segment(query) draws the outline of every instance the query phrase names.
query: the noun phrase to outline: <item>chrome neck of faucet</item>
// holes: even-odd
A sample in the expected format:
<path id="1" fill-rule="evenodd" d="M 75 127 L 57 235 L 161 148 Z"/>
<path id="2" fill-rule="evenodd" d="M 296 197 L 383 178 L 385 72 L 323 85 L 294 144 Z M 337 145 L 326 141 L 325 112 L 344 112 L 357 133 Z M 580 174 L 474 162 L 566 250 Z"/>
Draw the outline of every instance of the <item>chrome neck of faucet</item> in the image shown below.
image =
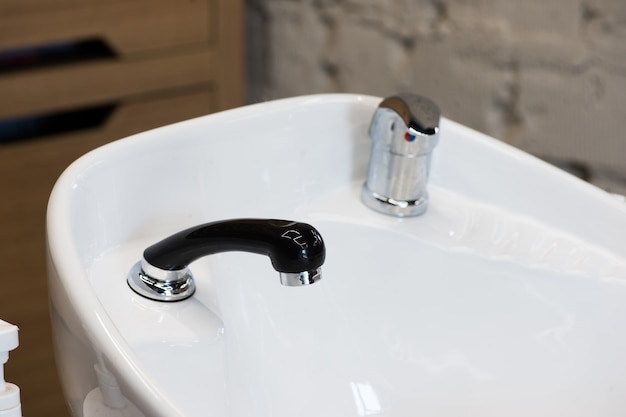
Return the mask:
<path id="1" fill-rule="evenodd" d="M 369 132 L 372 142 L 372 146 L 368 176 L 362 190 L 361 197 L 366 206 L 381 213 L 400 217 L 421 215 L 426 211 L 428 203 L 427 183 L 429 174 L 432 152 L 439 140 L 439 131 L 440 111 L 436 104 L 428 98 L 411 94 L 401 94 L 384 99 L 374 113 Z"/>

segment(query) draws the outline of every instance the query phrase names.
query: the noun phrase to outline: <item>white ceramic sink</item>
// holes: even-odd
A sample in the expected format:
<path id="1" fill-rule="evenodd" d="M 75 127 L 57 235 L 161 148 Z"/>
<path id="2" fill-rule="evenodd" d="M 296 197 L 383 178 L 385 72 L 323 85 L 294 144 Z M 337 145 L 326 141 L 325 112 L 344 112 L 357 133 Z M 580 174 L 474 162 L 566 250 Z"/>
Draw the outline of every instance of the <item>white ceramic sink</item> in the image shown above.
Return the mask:
<path id="1" fill-rule="evenodd" d="M 432 166 L 429 209 L 423 217 L 400 219 L 372 212 L 358 198 L 366 175 L 370 146 L 367 129 L 380 98 L 352 95 L 317 95 L 264 103 L 180 123 L 127 138 L 94 151 L 75 162 L 59 180 L 51 196 L 48 215 L 51 303 L 58 362 L 66 396 L 75 416 L 88 416 L 107 389 L 127 399 L 117 406 L 128 416 L 302 416 L 526 416 L 625 416 L 626 405 L 626 204 L 528 155 L 444 118 Z M 282 287 L 266 256 L 232 252 L 209 256 L 191 264 L 198 286 L 194 297 L 177 303 L 160 303 L 139 297 L 126 285 L 126 275 L 147 246 L 179 230 L 205 222 L 242 217 L 293 219 L 313 224 L 325 238 L 327 254 L 321 282 L 302 288 Z"/>

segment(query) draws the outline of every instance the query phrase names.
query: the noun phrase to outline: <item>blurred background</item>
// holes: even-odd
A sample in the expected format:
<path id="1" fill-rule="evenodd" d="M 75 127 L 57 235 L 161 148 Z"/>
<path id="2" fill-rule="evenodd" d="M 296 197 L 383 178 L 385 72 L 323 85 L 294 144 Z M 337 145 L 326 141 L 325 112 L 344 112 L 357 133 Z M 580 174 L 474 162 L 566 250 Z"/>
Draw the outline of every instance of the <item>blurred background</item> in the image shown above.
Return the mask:
<path id="1" fill-rule="evenodd" d="M 626 3 L 619 0 L 393 0 L 94 0 L 3 0 L 0 4 L 0 257 L 4 270 L 0 300 L 0 318 L 20 326 L 20 347 L 12 352 L 6 368 L 7 379 L 21 386 L 24 416 L 68 416 L 56 375 L 48 313 L 45 255 L 45 210 L 52 186 L 65 167 L 90 149 L 141 131 L 249 103 L 311 93 L 349 92 L 384 96 L 405 91 L 425 94 L 437 102 L 446 116 L 545 159 L 611 192 L 626 194 Z"/>
<path id="2" fill-rule="evenodd" d="M 398 0 L 388 2 L 373 0 L 248 0 L 248 19 L 248 101 L 257 101 L 314 92 L 357 92 L 383 96 L 401 90 L 423 93 L 439 104 L 445 116 L 569 169 L 606 189 L 624 193 L 626 176 L 626 3 L 620 0 Z"/>

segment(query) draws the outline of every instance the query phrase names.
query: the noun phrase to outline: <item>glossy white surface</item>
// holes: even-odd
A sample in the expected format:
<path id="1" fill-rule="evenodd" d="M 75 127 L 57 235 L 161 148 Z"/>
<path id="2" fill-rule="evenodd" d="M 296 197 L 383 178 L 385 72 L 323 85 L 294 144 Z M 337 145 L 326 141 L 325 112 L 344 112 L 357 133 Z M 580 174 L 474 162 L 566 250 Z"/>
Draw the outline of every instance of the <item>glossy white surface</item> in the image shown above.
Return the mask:
<path id="1" fill-rule="evenodd" d="M 350 95 L 322 95 L 296 98 L 247 107 L 158 129 L 108 145 L 81 158 L 64 173 L 51 196 L 48 218 L 51 271 L 50 286 L 61 373 L 70 403 L 79 405 L 94 387 L 93 363 L 103 363 L 118 378 L 124 395 L 147 416 L 471 416 L 623 416 L 626 412 L 626 313 L 626 204 L 527 155 L 448 120 L 442 120 L 441 139 L 433 160 L 428 213 L 415 219 L 397 219 L 370 211 L 358 201 L 369 158 L 368 124 L 379 98 Z M 323 281 L 307 288 L 283 288 L 266 257 L 232 252 L 208 257 L 191 265 L 199 287 L 193 299 L 173 304 L 156 303 L 135 295 L 125 283 L 126 274 L 146 246 L 182 228 L 209 221 L 240 217 L 288 218 L 313 224 L 323 235 L 328 249 Z"/>

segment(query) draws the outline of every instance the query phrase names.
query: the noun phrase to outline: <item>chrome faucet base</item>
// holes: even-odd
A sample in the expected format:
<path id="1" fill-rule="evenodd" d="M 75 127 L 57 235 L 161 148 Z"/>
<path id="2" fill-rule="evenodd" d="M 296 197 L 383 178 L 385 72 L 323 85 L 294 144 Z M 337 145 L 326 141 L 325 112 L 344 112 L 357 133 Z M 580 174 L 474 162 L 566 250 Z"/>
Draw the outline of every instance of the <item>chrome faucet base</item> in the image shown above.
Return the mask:
<path id="1" fill-rule="evenodd" d="M 361 191 L 361 201 L 369 208 L 378 212 L 392 216 L 399 217 L 409 217 L 418 216 L 424 214 L 428 207 L 428 193 L 424 193 L 418 200 L 396 200 L 379 194 L 371 190 L 366 183 L 364 184 Z"/>
<path id="2" fill-rule="evenodd" d="M 184 300 L 192 296 L 195 291 L 195 285 L 193 277 L 191 273 L 187 268 L 177 271 L 170 271 L 162 270 L 151 265 L 142 259 L 133 266 L 128 275 L 127 282 L 131 289 L 138 294 L 146 298 L 157 301 L 171 302 Z"/>

